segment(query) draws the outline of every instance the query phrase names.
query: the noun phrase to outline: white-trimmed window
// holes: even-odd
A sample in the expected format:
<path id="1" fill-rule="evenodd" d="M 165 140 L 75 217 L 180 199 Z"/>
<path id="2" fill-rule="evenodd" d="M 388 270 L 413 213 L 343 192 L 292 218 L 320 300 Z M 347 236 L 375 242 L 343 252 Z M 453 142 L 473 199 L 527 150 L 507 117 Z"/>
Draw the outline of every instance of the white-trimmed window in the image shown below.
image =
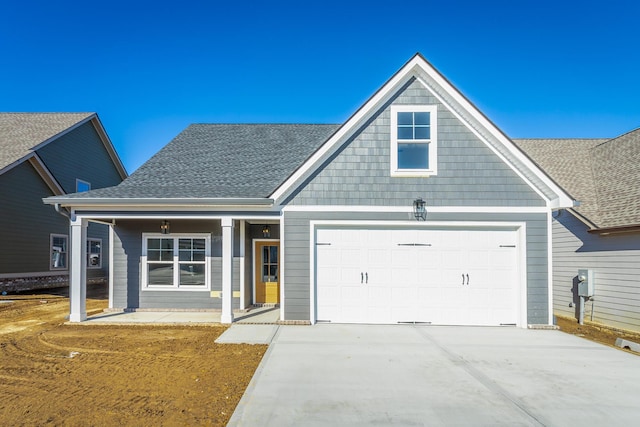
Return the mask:
<path id="1" fill-rule="evenodd" d="M 68 270 L 68 236 L 59 234 L 50 234 L 50 270 Z"/>
<path id="2" fill-rule="evenodd" d="M 210 251 L 211 243 L 210 234 L 175 234 L 169 235 L 144 233 L 143 238 L 142 267 L 142 288 L 148 290 L 209 290 L 210 276 Z"/>
<path id="3" fill-rule="evenodd" d="M 87 268 L 92 269 L 98 269 L 102 267 L 101 261 L 102 259 L 102 240 L 94 238 L 87 238 Z"/>
<path id="4" fill-rule="evenodd" d="M 76 179 L 76 192 L 85 192 L 91 190 L 91 183 L 80 179 Z"/>
<path id="5" fill-rule="evenodd" d="M 391 176 L 428 176 L 437 174 L 437 105 L 391 105 L 391 152 L 390 159 Z"/>

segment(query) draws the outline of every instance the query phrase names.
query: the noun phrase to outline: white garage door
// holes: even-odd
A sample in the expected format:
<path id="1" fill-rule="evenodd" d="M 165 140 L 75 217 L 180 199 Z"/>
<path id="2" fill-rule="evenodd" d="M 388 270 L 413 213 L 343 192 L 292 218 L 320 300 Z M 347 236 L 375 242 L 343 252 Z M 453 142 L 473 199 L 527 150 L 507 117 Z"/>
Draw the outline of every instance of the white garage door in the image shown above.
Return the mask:
<path id="1" fill-rule="evenodd" d="M 316 236 L 316 320 L 343 323 L 385 323 L 420 322 L 442 325 L 516 325 L 518 315 L 517 232 L 509 230 L 454 230 L 354 229 L 343 228 L 339 229 L 318 229 Z"/>

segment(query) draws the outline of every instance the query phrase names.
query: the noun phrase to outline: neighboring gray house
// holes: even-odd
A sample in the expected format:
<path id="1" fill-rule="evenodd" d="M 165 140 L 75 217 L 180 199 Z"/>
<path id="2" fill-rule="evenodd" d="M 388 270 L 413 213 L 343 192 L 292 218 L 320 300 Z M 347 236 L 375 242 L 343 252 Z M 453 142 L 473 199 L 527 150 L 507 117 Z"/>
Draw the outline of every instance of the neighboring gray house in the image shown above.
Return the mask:
<path id="1" fill-rule="evenodd" d="M 233 322 L 233 310 L 255 304 L 279 304 L 281 320 L 310 322 L 393 323 L 412 322 L 461 325 L 551 325 L 551 220 L 553 211 L 573 207 L 572 199 L 419 54 L 412 58 L 342 125 L 191 125 L 119 186 L 77 194 L 48 197 L 44 203 L 61 205 L 72 211 L 71 240 L 81 242 L 88 220 L 109 222 L 113 241 L 109 256 L 112 267 L 110 306 L 115 309 L 177 309 L 220 310 L 223 323 Z M 85 245 L 73 245 L 71 256 L 71 321 L 85 320 Z"/>
<path id="2" fill-rule="evenodd" d="M 640 129 L 610 140 L 600 139 L 547 139 L 513 140 L 557 182 L 580 202 L 580 206 L 557 212 L 553 221 L 553 292 L 555 313 L 564 316 L 578 316 L 577 269 L 591 269 L 594 274 L 595 296 L 586 304 L 584 318 L 614 327 L 640 331 Z"/>
<path id="3" fill-rule="evenodd" d="M 42 198 L 115 185 L 121 182 L 127 175 L 96 114 L 92 113 L 0 113 L 0 195 L 2 202 L 0 209 L 0 241 L 0 290 L 12 291 L 68 285 L 69 219 L 42 203 Z M 105 225 L 91 224 L 88 235 L 87 248 L 88 265 L 87 276 L 92 280 L 104 280 L 108 274 L 109 258 L 102 255 L 108 253 L 108 229 Z"/>

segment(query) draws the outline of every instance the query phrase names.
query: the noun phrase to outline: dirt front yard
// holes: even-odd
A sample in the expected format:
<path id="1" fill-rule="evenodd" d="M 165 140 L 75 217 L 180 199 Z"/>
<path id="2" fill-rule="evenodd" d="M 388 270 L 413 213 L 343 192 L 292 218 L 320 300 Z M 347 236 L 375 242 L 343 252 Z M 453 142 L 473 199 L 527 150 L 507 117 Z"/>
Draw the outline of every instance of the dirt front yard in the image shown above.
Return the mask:
<path id="1" fill-rule="evenodd" d="M 213 342 L 225 330 L 225 326 L 142 326 L 74 325 L 64 324 L 70 303 L 62 290 L 60 294 L 51 291 L 38 295 L 0 295 L 0 424 L 9 426 L 58 425 L 84 426 L 111 425 L 226 425 L 267 348 L 263 345 L 218 345 Z M 89 313 L 101 311 L 108 305 L 104 288 L 95 288 L 88 293 L 87 308 Z"/>

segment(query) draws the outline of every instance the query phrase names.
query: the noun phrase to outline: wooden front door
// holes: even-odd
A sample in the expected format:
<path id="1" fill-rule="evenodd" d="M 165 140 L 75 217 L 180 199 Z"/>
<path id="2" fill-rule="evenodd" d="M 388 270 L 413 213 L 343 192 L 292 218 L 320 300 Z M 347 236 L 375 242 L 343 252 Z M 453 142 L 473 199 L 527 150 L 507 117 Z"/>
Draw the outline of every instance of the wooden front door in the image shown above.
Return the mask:
<path id="1" fill-rule="evenodd" d="M 270 303 L 275 304 L 280 302 L 280 294 L 279 279 L 280 275 L 279 268 L 279 241 L 256 241 L 254 258 L 255 266 L 255 303 L 261 304 L 264 303 Z"/>

